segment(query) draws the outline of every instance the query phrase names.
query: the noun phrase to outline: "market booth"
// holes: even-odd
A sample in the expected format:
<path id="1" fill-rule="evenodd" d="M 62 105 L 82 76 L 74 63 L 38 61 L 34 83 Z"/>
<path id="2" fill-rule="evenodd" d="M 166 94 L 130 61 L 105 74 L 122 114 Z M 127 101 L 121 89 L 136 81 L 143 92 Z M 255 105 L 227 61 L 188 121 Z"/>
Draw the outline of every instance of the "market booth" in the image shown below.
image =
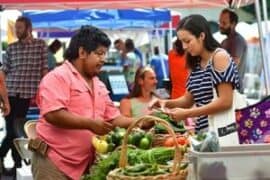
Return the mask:
<path id="1" fill-rule="evenodd" d="M 106 137 L 105 141 L 103 136 L 95 140 L 94 145 L 99 153 L 98 156 L 100 158 L 95 167 L 101 169 L 101 165 L 109 164 L 114 167 L 107 177 L 107 179 L 140 179 L 144 178 L 143 176 L 151 174 L 152 177 L 144 179 L 157 179 L 161 178 L 172 179 L 221 179 L 246 179 L 250 180 L 255 179 L 270 179 L 270 173 L 265 165 L 270 164 L 269 157 L 270 154 L 269 147 L 265 145 L 242 145 L 231 147 L 224 147 L 218 152 L 199 152 L 206 150 L 200 146 L 209 137 L 202 135 L 188 138 L 189 134 L 184 134 L 187 130 L 182 124 L 174 123 L 166 116 L 159 114 L 158 118 L 148 117 L 143 118 L 136 122 L 126 131 L 121 129 L 117 129 Z M 0 1 L 3 8 L 12 9 L 64 9 L 82 9 L 97 8 L 101 9 L 108 8 L 117 8 L 122 9 L 131 8 L 160 7 L 173 8 L 190 7 L 194 8 L 207 7 L 222 7 L 230 5 L 236 7 L 254 2 L 252 1 L 226 1 L 222 0 L 208 1 L 199 0 L 173 1 L 168 0 L 150 1 L 132 0 L 122 1 L 118 0 L 104 1 L 73 1 L 69 0 L 63 1 L 51 0 L 44 2 L 30 0 L 21 2 L 11 0 L 5 1 Z M 150 120 L 161 123 L 162 127 L 155 127 L 155 134 L 149 134 L 135 128 L 139 123 L 139 121 L 146 121 Z M 131 164 L 134 163 L 132 167 L 128 168 L 112 170 L 119 166 L 126 167 L 127 161 Z M 156 164 L 167 162 L 169 157 L 169 164 L 171 168 L 162 167 Z M 117 154 L 116 144 L 120 144 L 123 143 L 121 153 Z M 134 151 L 127 148 L 127 144 L 131 144 L 137 147 Z M 136 165 L 137 161 L 142 162 L 146 162 L 149 164 L 142 166 Z M 193 144 L 189 153 L 186 149 L 189 143 Z M 90 176 L 96 173 L 101 173 L 96 169 L 92 170 Z M 167 149 L 159 145 L 173 146 L 174 148 Z M 100 146 L 100 143 L 108 145 L 107 149 Z M 127 158 L 127 154 L 133 158 L 131 163 Z M 171 172 L 165 176 L 159 175 L 165 172 Z M 180 170 L 176 169 L 181 159 Z M 103 154 L 109 155 L 104 159 Z M 180 149 L 180 145 L 183 152 L 179 153 Z M 185 156 L 188 152 L 190 156 Z M 196 140 L 196 143 L 190 142 Z M 164 134 L 164 126 L 166 130 Z M 133 140 L 137 137 L 137 141 Z M 190 165 L 187 170 L 187 165 Z M 96 174 L 100 177 L 101 174 Z"/>

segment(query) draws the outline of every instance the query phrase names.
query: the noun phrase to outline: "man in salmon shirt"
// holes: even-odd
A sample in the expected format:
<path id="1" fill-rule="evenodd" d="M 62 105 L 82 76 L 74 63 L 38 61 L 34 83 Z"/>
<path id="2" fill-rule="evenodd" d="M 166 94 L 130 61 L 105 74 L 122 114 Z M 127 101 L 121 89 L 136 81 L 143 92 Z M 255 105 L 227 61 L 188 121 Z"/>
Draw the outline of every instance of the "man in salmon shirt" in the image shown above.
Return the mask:
<path id="1" fill-rule="evenodd" d="M 103 135 L 109 132 L 114 126 L 128 127 L 133 119 L 122 116 L 109 97 L 109 93 L 105 86 L 96 76 L 100 71 L 102 66 L 105 62 L 106 54 L 111 43 L 107 35 L 95 27 L 87 26 L 83 26 L 72 38 L 68 48 L 64 56 L 66 60 L 62 65 L 56 68 L 46 75 L 41 82 L 39 89 L 37 100 L 42 116 L 38 122 L 36 127 L 38 138 L 42 143 L 48 146 L 46 153 L 34 152 L 32 162 L 32 171 L 34 179 L 58 180 L 71 179 L 78 180 L 93 161 L 95 155 L 91 140 L 94 135 Z"/>

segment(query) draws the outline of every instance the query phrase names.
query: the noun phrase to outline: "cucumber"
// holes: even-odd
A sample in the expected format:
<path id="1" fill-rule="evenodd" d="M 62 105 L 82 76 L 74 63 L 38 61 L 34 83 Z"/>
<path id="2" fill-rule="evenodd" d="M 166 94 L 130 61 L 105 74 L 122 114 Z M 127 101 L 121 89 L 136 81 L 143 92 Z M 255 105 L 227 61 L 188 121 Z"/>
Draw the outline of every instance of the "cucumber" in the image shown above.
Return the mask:
<path id="1" fill-rule="evenodd" d="M 128 172 L 124 170 L 123 173 L 124 175 L 129 176 L 145 176 L 146 174 L 146 176 L 150 174 L 151 172 L 151 170 L 150 169 L 146 169 L 146 170 L 139 172 Z"/>
<path id="2" fill-rule="evenodd" d="M 149 169 L 149 165 L 143 164 L 138 164 L 134 166 L 126 167 L 124 170 L 124 172 L 131 172 L 129 173 L 135 172 L 133 173 L 137 172 L 140 172 L 145 171 L 148 167 Z"/>

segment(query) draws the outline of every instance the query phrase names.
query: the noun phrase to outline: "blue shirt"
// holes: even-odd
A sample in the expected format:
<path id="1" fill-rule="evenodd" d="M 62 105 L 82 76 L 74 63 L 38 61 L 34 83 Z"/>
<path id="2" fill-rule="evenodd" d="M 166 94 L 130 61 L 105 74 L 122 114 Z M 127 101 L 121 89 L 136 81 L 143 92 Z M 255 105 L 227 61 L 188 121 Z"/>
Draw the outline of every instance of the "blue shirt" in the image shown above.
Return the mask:
<path id="1" fill-rule="evenodd" d="M 165 78 L 166 78 L 170 77 L 168 75 L 168 59 L 166 55 L 154 55 L 151 59 L 150 64 L 151 66 L 154 70 L 156 74 L 157 79 L 160 83 Z M 166 72 L 164 72 L 163 73 L 162 60 L 164 64 L 164 71 Z M 164 77 L 164 74 L 165 73 L 165 75 L 167 77 Z"/>

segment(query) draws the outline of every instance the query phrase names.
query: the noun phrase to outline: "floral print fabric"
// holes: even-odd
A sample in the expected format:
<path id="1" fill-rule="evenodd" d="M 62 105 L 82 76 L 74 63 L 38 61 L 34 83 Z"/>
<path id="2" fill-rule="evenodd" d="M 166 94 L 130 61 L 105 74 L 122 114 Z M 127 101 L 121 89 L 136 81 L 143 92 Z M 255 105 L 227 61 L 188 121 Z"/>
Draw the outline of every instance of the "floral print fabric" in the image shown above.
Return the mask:
<path id="1" fill-rule="evenodd" d="M 240 110 L 236 110 L 236 115 L 237 127 L 239 135 L 239 140 L 240 144 L 249 144 L 266 143 L 270 143 L 270 101 L 263 101 L 258 103 Z"/>

